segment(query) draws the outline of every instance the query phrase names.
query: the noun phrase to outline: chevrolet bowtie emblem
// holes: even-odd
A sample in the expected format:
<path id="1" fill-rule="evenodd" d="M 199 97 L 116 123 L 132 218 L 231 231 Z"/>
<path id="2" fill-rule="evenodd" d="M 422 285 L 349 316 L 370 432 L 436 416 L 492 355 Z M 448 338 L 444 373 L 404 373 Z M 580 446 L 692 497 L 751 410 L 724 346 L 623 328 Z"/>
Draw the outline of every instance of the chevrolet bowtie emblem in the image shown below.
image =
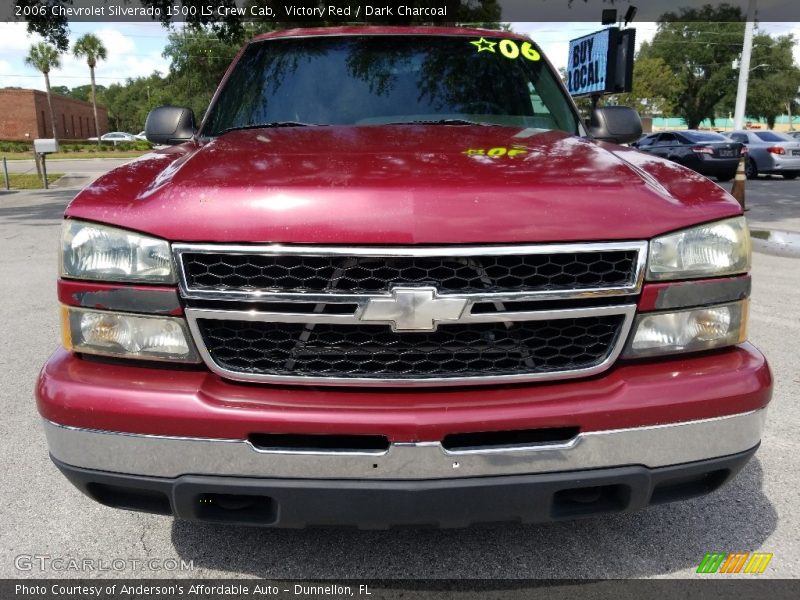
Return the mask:
<path id="1" fill-rule="evenodd" d="M 461 318 L 467 303 L 465 298 L 439 297 L 436 288 L 428 287 L 394 287 L 391 291 L 391 297 L 376 297 L 370 298 L 360 315 L 360 320 L 386 322 L 390 323 L 394 331 L 435 331 L 439 322 L 448 321 L 455 321 Z"/>

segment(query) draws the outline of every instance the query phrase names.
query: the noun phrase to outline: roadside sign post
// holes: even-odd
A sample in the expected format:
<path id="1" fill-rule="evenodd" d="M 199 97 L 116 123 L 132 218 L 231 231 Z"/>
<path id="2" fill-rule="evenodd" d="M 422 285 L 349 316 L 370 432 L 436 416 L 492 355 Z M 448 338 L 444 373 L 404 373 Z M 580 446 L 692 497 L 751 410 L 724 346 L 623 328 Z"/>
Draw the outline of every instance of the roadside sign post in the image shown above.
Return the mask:
<path id="1" fill-rule="evenodd" d="M 34 139 L 34 151 L 41 159 L 43 185 L 44 189 L 49 189 L 46 166 L 46 155 L 50 153 L 54 153 L 58 151 L 58 143 L 56 139 L 49 138 L 51 139 Z"/>
<path id="2" fill-rule="evenodd" d="M 4 179 L 6 192 L 10 190 L 10 182 L 7 165 L 7 161 L 6 157 L 3 157 L 3 163 Z"/>
<path id="3" fill-rule="evenodd" d="M 49 189 L 49 186 L 46 165 L 46 154 L 42 153 L 41 156 L 42 163 L 43 181 L 43 186 L 45 190 Z"/>

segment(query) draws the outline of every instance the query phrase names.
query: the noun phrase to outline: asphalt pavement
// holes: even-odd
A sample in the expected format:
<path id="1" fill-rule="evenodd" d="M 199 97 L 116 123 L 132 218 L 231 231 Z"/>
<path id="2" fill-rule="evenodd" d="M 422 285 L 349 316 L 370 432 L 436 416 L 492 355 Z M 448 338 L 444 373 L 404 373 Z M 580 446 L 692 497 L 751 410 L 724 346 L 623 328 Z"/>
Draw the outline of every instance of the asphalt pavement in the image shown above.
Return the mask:
<path id="1" fill-rule="evenodd" d="M 110 170 L 131 161 L 131 158 L 99 158 L 97 159 L 46 159 L 46 168 L 49 173 L 60 173 L 64 176 L 50 186 L 57 189 L 62 188 L 70 189 L 83 187 Z M 34 162 L 31 158 L 30 160 L 7 160 L 7 166 L 9 173 L 36 174 L 36 168 Z"/>
<path id="2" fill-rule="evenodd" d="M 98 175 L 128 162 L 133 159 L 127 158 L 98 158 L 96 159 L 47 159 L 46 163 L 48 167 L 48 171 L 61 173 L 78 174 Z M 7 161 L 8 169 L 10 173 L 35 173 L 36 169 L 33 159 L 27 160 L 11 160 Z"/>
<path id="3" fill-rule="evenodd" d="M 109 509 L 89 500 L 74 489 L 51 464 L 33 396 L 33 386 L 39 368 L 59 343 L 56 291 L 56 256 L 61 214 L 75 189 L 55 189 L 48 191 L 0 193 L 0 279 L 3 289 L 4 343 L 0 345 L 0 403 L 0 469 L 4 475 L 0 493 L 0 577 L 184 577 L 351 578 L 632 578 L 692 577 L 705 552 L 771 552 L 775 555 L 762 577 L 800 577 L 798 490 L 800 483 L 800 437 L 798 433 L 800 373 L 796 342 L 800 337 L 800 259 L 756 253 L 754 257 L 750 338 L 768 356 L 777 382 L 761 449 L 738 477 L 717 493 L 693 501 L 657 506 L 641 512 L 544 525 L 483 527 L 461 530 L 404 529 L 385 531 L 361 531 L 344 529 L 274 530 L 219 526 L 178 521 L 172 518 Z M 749 214 L 756 226 L 800 231 L 800 181 L 771 180 L 748 182 Z M 61 571 L 24 560 L 29 556 L 126 561 L 123 569 L 92 573 Z M 143 561 L 184 561 L 194 568 L 184 571 L 150 570 Z"/>

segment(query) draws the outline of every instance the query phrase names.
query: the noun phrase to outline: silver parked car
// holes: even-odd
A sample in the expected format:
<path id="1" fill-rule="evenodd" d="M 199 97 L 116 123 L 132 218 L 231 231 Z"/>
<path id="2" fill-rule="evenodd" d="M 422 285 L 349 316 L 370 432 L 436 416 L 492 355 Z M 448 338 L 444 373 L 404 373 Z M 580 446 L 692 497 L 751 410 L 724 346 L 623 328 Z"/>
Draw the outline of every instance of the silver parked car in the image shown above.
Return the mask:
<path id="1" fill-rule="evenodd" d="M 124 132 L 110 132 L 102 135 L 99 139 L 103 142 L 113 142 L 115 146 L 119 142 L 130 142 L 137 141 L 135 136 L 132 134 Z M 97 141 L 97 137 L 91 137 L 87 139 L 90 141 Z"/>
<path id="2" fill-rule="evenodd" d="M 761 174 L 779 174 L 788 179 L 793 179 L 800 176 L 800 140 L 786 134 L 769 130 L 748 130 L 746 131 L 735 131 L 727 134 L 732 140 L 743 143 L 747 146 L 748 158 L 746 165 L 747 178 L 752 179 Z"/>

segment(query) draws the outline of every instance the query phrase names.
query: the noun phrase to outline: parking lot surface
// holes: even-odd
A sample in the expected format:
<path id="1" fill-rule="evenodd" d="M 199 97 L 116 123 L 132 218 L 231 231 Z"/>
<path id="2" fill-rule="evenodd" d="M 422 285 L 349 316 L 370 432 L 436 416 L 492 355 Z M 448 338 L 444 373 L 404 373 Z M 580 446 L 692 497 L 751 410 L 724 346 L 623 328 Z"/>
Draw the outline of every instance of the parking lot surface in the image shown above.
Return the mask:
<path id="1" fill-rule="evenodd" d="M 800 332 L 800 259 L 755 253 L 750 338 L 769 358 L 777 382 L 761 449 L 741 474 L 720 492 L 692 501 L 655 507 L 642 512 L 545 525 L 484 527 L 461 530 L 410 529 L 379 531 L 316 529 L 295 531 L 227 527 L 176 521 L 171 518 L 109 509 L 92 502 L 73 489 L 50 462 L 32 391 L 39 368 L 59 343 L 56 291 L 56 255 L 61 213 L 76 189 L 59 189 L 47 191 L 0 193 L 0 263 L 4 332 L 0 353 L 2 419 L 0 423 L 0 468 L 4 474 L 0 498 L 0 577 L 257 577 L 280 578 L 569 578 L 692 577 L 705 552 L 771 552 L 775 555 L 763 577 L 800 577 L 799 517 L 796 491 L 800 487 L 799 432 L 800 364 L 796 347 Z M 800 181 L 764 180 L 748 183 L 749 216 L 754 227 L 800 231 Z M 18 557 L 31 555 L 110 561 L 116 558 L 128 561 L 128 567 L 103 573 L 84 573 L 26 566 Z M 184 571 L 148 570 L 146 559 L 187 561 L 193 567 Z"/>

